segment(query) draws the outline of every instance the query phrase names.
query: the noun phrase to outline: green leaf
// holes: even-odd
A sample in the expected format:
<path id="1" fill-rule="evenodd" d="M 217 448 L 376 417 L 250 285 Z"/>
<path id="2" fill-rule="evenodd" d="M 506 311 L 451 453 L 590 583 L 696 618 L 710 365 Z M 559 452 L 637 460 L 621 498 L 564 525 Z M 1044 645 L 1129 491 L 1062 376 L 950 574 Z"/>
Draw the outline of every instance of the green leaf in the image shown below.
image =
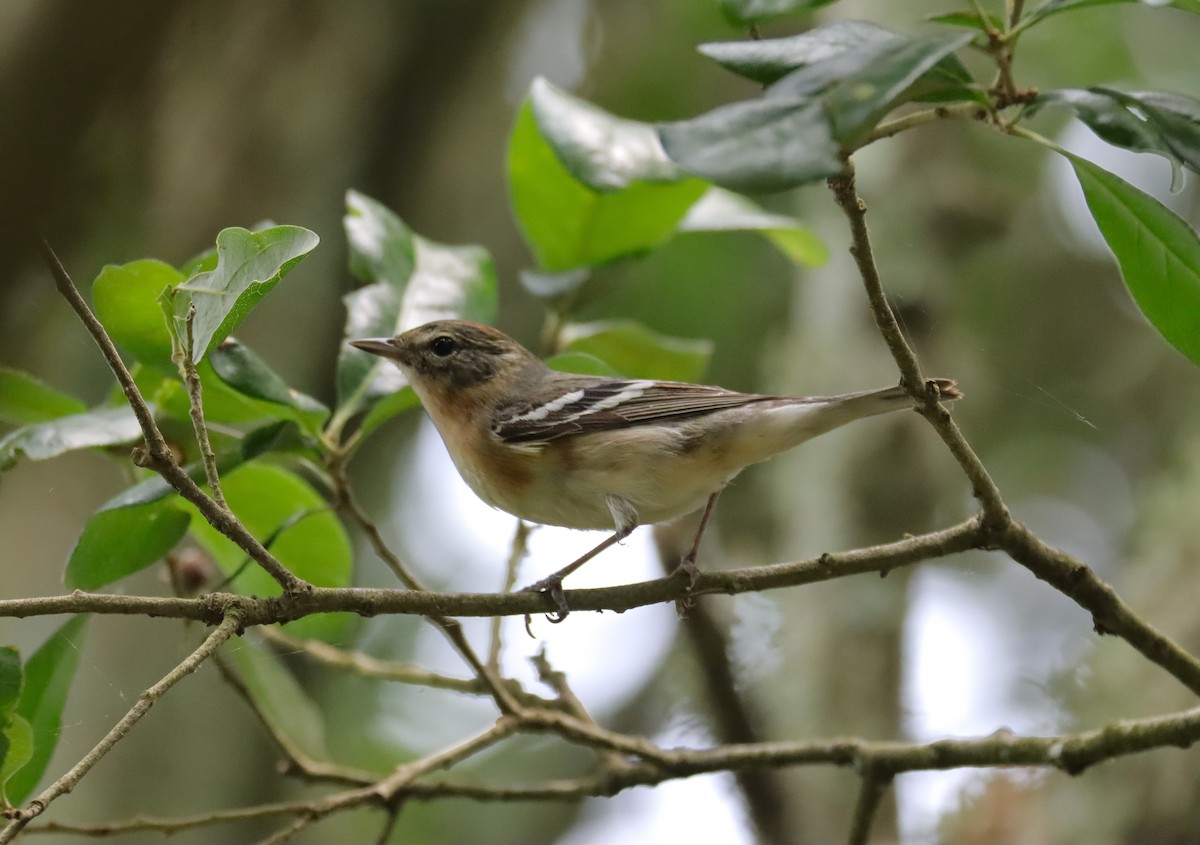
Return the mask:
<path id="1" fill-rule="evenodd" d="M 329 415 L 329 409 L 317 400 L 290 387 L 252 349 L 229 337 L 212 351 L 209 359 L 214 372 L 226 385 L 251 398 L 283 406 L 287 413 L 312 434 L 318 433 L 322 425 Z"/>
<path id="2" fill-rule="evenodd" d="M 838 81 L 861 70 L 887 51 L 912 41 L 909 37 L 865 21 L 839 21 L 786 38 L 705 43 L 698 47 L 699 52 L 731 71 L 765 85 L 771 85 L 788 75 L 802 69 L 808 69 L 808 73 L 793 80 L 788 94 L 808 96 L 819 93 Z M 972 82 L 969 72 L 955 56 L 945 56 L 934 64 L 930 76 L 946 84 L 966 85 Z"/>
<path id="3" fill-rule="evenodd" d="M 1196 364 L 1200 366 L 1200 238 L 1188 224 L 1152 197 L 1092 163 L 1076 156 L 1064 153 L 1071 163 L 1083 189 L 1088 206 L 1106 241 L 1116 257 L 1126 284 L 1142 312 L 1167 341 Z"/>
<path id="4" fill-rule="evenodd" d="M 172 340 L 157 298 L 166 290 L 182 282 L 184 278 L 176 269 L 162 262 L 148 259 L 121 265 L 106 265 L 93 283 L 92 294 L 96 314 L 116 344 L 143 363 L 170 374 L 175 373 L 177 368 L 172 360 Z"/>
<path id="5" fill-rule="evenodd" d="M 95 590 L 143 569 L 158 561 L 177 544 L 187 531 L 191 515 L 166 499 L 149 503 L 114 509 L 102 509 L 89 518 L 70 556 L 64 579 L 67 587 L 88 590 Z"/>
<path id="6" fill-rule="evenodd" d="M 0 469 L 8 469 L 22 456 L 31 460 L 43 460 L 56 457 L 70 451 L 87 448 L 110 446 L 129 443 L 140 438 L 143 434 L 131 409 L 127 407 L 97 409 L 19 428 L 0 439 Z"/>
<path id="7" fill-rule="evenodd" d="M 788 99 L 759 99 L 730 104 L 689 120 L 662 125 L 659 132 L 667 153 L 685 170 L 726 187 L 739 191 L 766 192 L 778 191 L 837 175 L 843 168 L 840 145 L 835 138 L 823 104 L 818 100 L 803 97 Z"/>
<path id="8" fill-rule="evenodd" d="M 323 715 L 315 703 L 276 654 L 254 636 L 244 636 L 226 651 L 236 666 L 240 677 L 260 713 L 275 733 L 285 738 L 288 744 L 315 760 L 321 761 L 331 759 L 325 740 L 325 728 Z"/>
<path id="9" fill-rule="evenodd" d="M 756 24 L 769 19 L 787 15 L 805 13 L 830 4 L 836 0 L 719 0 L 720 6 L 727 19 L 734 25 L 744 26 Z"/>
<path id="10" fill-rule="evenodd" d="M 795 218 L 769 213 L 747 198 L 718 187 L 712 187 L 690 208 L 679 228 L 679 232 L 746 231 L 759 231 L 795 263 L 817 266 L 823 265 L 829 258 L 828 249 L 815 233 L 805 227 Z"/>
<path id="11" fill-rule="evenodd" d="M 0 746 L 6 746 L 3 752 L 0 752 L 0 803 L 16 804 L 21 802 L 8 793 L 6 785 L 12 775 L 26 765 L 31 759 L 34 751 L 32 729 L 28 721 L 21 716 L 14 714 L 9 717 L 9 721 L 0 734 Z"/>
<path id="12" fill-rule="evenodd" d="M 253 535 L 270 544 L 269 548 L 282 564 L 299 577 L 321 587 L 343 587 L 349 585 L 353 559 L 350 541 L 340 521 L 327 504 L 305 481 L 286 469 L 252 460 L 222 477 L 222 488 L 229 506 Z M 192 534 L 228 576 L 241 569 L 247 558 L 241 549 L 197 516 L 191 524 Z M 306 618 L 292 625 L 299 635 L 335 638 L 345 630 L 346 619 L 341 614 L 325 614 Z M 257 595 L 277 595 L 281 590 L 271 577 L 254 564 L 245 568 L 232 584 L 240 592 Z"/>
<path id="13" fill-rule="evenodd" d="M 193 329 L 194 339 L 190 355 L 198 363 L 212 347 L 226 338 L 245 318 L 257 303 L 297 264 L 318 245 L 319 239 L 315 233 L 298 226 L 279 226 L 258 232 L 235 227 L 222 230 L 217 237 L 218 262 L 214 269 L 199 273 L 176 287 L 173 295 L 174 331 L 179 338 L 185 337 L 185 320 L 190 302 L 197 306 Z"/>
<path id="14" fill-rule="evenodd" d="M 624 375 L 611 365 L 592 354 L 575 351 L 560 353 L 549 358 L 544 362 L 552 369 L 562 372 L 620 378 Z"/>
<path id="15" fill-rule="evenodd" d="M 86 406 L 81 400 L 48 386 L 33 376 L 23 372 L 5 367 L 0 367 L 0 421 L 17 425 L 35 424 L 86 411 Z"/>
<path id="16" fill-rule="evenodd" d="M 602 192 L 612 192 L 627 188 L 639 181 L 660 182 L 677 182 L 683 175 L 663 151 L 654 129 L 650 124 L 617 117 L 586 101 L 572 96 L 539 77 L 531 85 L 529 100 L 538 129 L 572 177 L 586 186 Z"/>
<path id="17" fill-rule="evenodd" d="M 631 123 L 608 115 L 539 81 L 533 87 L 539 92 L 538 116 L 531 101 L 521 106 L 508 150 L 508 175 L 511 200 L 521 231 L 542 270 L 554 272 L 606 263 L 620 257 L 644 251 L 667 240 L 692 204 L 707 187 L 695 178 L 672 182 L 644 181 L 645 176 L 663 179 L 668 171 L 646 141 L 647 125 L 634 132 Z M 579 135 L 584 127 L 607 126 L 605 137 L 636 138 L 625 147 L 640 156 L 624 167 L 603 156 L 588 157 L 590 148 L 581 142 L 557 151 L 544 135 L 539 121 L 544 121 L 561 140 Z M 572 170 L 605 186 L 603 190 L 585 184 L 572 175 Z"/>
<path id="18" fill-rule="evenodd" d="M 642 324 L 630 319 L 567 325 L 563 330 L 564 352 L 590 355 L 609 365 L 622 375 L 631 378 L 694 382 L 702 378 L 712 354 L 713 346 L 712 341 L 677 338 L 658 334 Z"/>
<path id="19" fill-rule="evenodd" d="M 497 283 L 494 266 L 488 252 L 477 246 L 445 246 L 413 234 L 393 212 L 374 200 L 351 190 L 347 195 L 346 229 L 352 270 L 370 284 L 344 297 L 347 308 L 346 339 L 392 336 L 434 319 L 460 318 L 489 323 L 495 316 L 497 305 Z M 338 432 L 347 420 L 407 387 L 399 370 L 388 361 L 345 345 L 339 354 L 337 369 L 338 408 L 329 428 Z M 391 400 L 371 418 L 374 427 L 402 409 L 418 404 L 409 390 L 407 398 Z"/>
<path id="20" fill-rule="evenodd" d="M 61 717 L 82 650 L 84 629 L 87 617 L 79 614 L 58 629 L 26 662 L 22 690 L 16 713 L 29 723 L 32 737 L 32 753 L 28 762 L 10 777 L 6 786 L 6 797 L 14 806 L 23 803 L 31 794 L 44 773 L 57 744 L 62 727 Z"/>
<path id="21" fill-rule="evenodd" d="M 1170 6 L 1194 13 L 1200 13 L 1200 3 L 1195 0 L 1175 0 L 1175 2 L 1163 2 L 1163 0 L 1049 0 L 1032 10 L 1021 20 L 1015 31 L 1020 31 L 1036 24 L 1047 18 L 1060 13 L 1091 7 L 1124 3 L 1139 3 L 1153 7 Z"/>
<path id="22" fill-rule="evenodd" d="M 1196 172 L 1200 172 L 1200 101 L 1182 95 L 1160 92 L 1123 92 L 1101 87 L 1089 89 L 1060 89 L 1041 92 L 1034 107 L 1046 106 L 1067 109 L 1108 143 L 1134 151 L 1156 153 L 1168 159 L 1175 166 L 1181 164 Z"/>
<path id="23" fill-rule="evenodd" d="M 971 79 L 956 59 L 946 64 L 952 53 L 972 41 L 972 32 L 951 34 L 940 34 L 910 38 L 896 35 L 871 49 L 842 55 L 795 71 L 772 86 L 768 95 L 789 98 L 813 94 L 813 85 L 823 85 L 832 71 L 836 71 L 836 84 L 829 86 L 821 98 L 832 122 L 834 138 L 850 146 L 868 133 L 882 117 L 899 104 L 930 92 L 969 85 Z"/>
<path id="24" fill-rule="evenodd" d="M 995 14 L 984 12 L 983 15 L 974 11 L 959 11 L 929 16 L 924 19 L 930 22 L 972 29 L 981 32 L 986 32 L 989 28 L 1001 33 L 1005 28 L 1003 20 Z"/>
<path id="25" fill-rule="evenodd" d="M 535 296 L 550 299 L 565 297 L 579 290 L 591 276 L 591 269 L 586 266 L 574 269 L 556 272 L 545 272 L 527 269 L 520 271 L 519 280 L 523 288 Z"/>
<path id="26" fill-rule="evenodd" d="M 16 648 L 11 646 L 0 646 L 0 725 L 15 708 L 19 698 L 22 680 L 20 655 Z"/>
<path id="27" fill-rule="evenodd" d="M 294 420 L 280 420 L 248 432 L 236 448 L 216 453 L 216 460 L 219 474 L 223 476 L 245 462 L 268 452 L 289 452 L 303 447 L 304 443 Z M 102 505 L 98 512 L 131 507 L 158 501 L 176 492 L 162 477 L 155 474 L 128 488 Z M 187 475 L 199 484 L 206 484 L 206 474 L 202 462 L 193 462 L 183 468 Z"/>

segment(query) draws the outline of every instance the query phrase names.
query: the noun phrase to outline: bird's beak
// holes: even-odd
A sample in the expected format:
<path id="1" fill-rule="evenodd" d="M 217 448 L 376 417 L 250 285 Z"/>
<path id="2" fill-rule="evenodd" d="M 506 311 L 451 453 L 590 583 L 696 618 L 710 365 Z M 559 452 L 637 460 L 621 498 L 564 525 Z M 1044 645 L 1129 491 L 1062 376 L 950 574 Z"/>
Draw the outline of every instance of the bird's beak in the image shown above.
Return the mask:
<path id="1" fill-rule="evenodd" d="M 393 343 L 392 338 L 365 338 L 349 341 L 350 345 L 358 349 L 393 360 L 398 360 L 400 356 L 398 347 Z"/>

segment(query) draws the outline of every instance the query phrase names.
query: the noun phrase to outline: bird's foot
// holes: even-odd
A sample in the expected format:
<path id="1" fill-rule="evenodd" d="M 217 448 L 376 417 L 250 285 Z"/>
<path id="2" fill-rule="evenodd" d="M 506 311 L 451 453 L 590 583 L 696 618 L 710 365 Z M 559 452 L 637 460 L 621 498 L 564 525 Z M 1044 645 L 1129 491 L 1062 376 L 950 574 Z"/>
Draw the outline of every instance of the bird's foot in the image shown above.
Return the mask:
<path id="1" fill-rule="evenodd" d="M 546 615 L 549 621 L 555 624 L 563 622 L 568 616 L 570 611 L 562 585 L 562 575 L 555 574 L 522 588 L 519 592 L 532 592 L 546 594 L 555 606 L 555 611 Z"/>
<path id="2" fill-rule="evenodd" d="M 682 558 L 677 568 L 672 572 L 672 577 L 687 579 L 686 593 L 675 602 L 678 618 L 685 618 L 689 609 L 695 605 L 692 595 L 701 572 L 695 562 L 695 553 L 689 553 Z"/>

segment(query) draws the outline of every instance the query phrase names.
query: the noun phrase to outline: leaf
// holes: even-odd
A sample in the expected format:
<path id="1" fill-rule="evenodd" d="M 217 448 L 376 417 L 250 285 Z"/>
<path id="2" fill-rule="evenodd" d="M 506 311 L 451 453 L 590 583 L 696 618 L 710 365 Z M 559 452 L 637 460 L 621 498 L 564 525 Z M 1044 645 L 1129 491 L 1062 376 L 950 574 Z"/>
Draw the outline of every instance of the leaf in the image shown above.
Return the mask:
<path id="1" fill-rule="evenodd" d="M 624 375 L 614 367 L 594 355 L 583 352 L 573 351 L 560 353 L 549 358 L 544 362 L 552 369 L 562 372 L 620 378 Z"/>
<path id="2" fill-rule="evenodd" d="M 19 698 L 22 682 L 21 663 L 19 653 L 15 647 L 9 646 L 0 646 L 0 726 L 14 709 Z"/>
<path id="3" fill-rule="evenodd" d="M 268 546 L 280 562 L 299 577 L 321 587 L 349 586 L 353 560 L 350 542 L 343 525 L 324 500 L 304 481 L 286 469 L 252 460 L 222 477 L 222 488 L 229 506 L 252 534 L 265 542 L 274 535 Z M 246 554 L 197 515 L 191 525 L 192 534 L 228 576 L 236 573 L 246 561 Z M 346 619 L 342 614 L 324 614 L 305 618 L 293 625 L 299 635 L 335 638 L 344 631 Z M 247 566 L 232 584 L 239 592 L 257 595 L 278 595 L 281 589 L 259 566 Z"/>
<path id="4" fill-rule="evenodd" d="M 93 283 L 92 294 L 96 314 L 116 344 L 143 363 L 172 375 L 177 369 L 172 360 L 172 343 L 170 333 L 158 301 L 160 294 L 184 280 L 184 276 L 164 262 L 146 259 L 119 265 L 106 265 Z"/>
<path id="5" fill-rule="evenodd" d="M 0 745 L 7 746 L 3 753 L 0 753 L 0 804 L 17 804 L 21 802 L 8 793 L 6 785 L 12 775 L 26 765 L 31 759 L 34 752 L 32 730 L 28 721 L 20 715 L 12 714 L 7 726 L 3 728 L 0 738 Z"/>
<path id="6" fill-rule="evenodd" d="M 1200 13 L 1200 3 L 1195 0 L 1177 0 L 1173 2 L 1165 2 L 1161 0 L 1048 0 L 1041 5 L 1029 12 L 1021 21 L 1015 31 L 1020 31 L 1036 24 L 1047 18 L 1062 12 L 1071 11 L 1084 8 L 1121 3 L 1142 3 L 1143 5 L 1155 7 L 1170 6 L 1195 13 Z"/>
<path id="7" fill-rule="evenodd" d="M 674 381 L 696 381 L 703 377 L 714 348 L 711 341 L 679 338 L 658 334 L 642 324 L 630 319 L 567 325 L 563 330 L 564 352 L 590 355 L 610 366 L 625 377 Z"/>
<path id="8" fill-rule="evenodd" d="M 970 79 L 960 65 L 947 67 L 942 62 L 973 39 L 972 32 L 940 34 L 910 38 L 897 36 L 873 51 L 865 51 L 866 62 L 849 74 L 843 75 L 821 96 L 832 122 L 834 137 L 844 144 L 853 144 L 869 132 L 884 115 L 903 102 L 941 88 L 968 85 Z M 831 65 L 849 67 L 840 56 L 826 63 L 799 69 L 773 85 L 768 95 L 790 97 L 808 92 L 814 76 L 824 78 L 825 74 L 816 72 Z M 923 79 L 925 88 L 915 87 Z"/>
<path id="9" fill-rule="evenodd" d="M 86 411 L 86 406 L 81 400 L 48 386 L 30 374 L 0 366 L 0 421 L 17 425 L 35 424 Z"/>
<path id="10" fill-rule="evenodd" d="M 290 745 L 314 760 L 322 761 L 330 759 L 325 739 L 324 717 L 316 704 L 276 654 L 254 637 L 245 636 L 226 652 L 237 666 L 238 674 L 259 711 L 275 733 L 285 738 Z"/>
<path id="11" fill-rule="evenodd" d="M 45 772 L 58 741 L 62 726 L 61 717 L 80 656 L 87 617 L 79 614 L 61 626 L 25 663 L 23 689 L 15 712 L 31 726 L 32 752 L 28 762 L 10 777 L 5 789 L 7 800 L 18 806 L 29 797 Z"/>
<path id="12" fill-rule="evenodd" d="M 256 304 L 297 264 L 318 245 L 319 239 L 315 233 L 298 226 L 279 226 L 258 232 L 235 227 L 222 230 L 217 237 L 218 262 L 214 269 L 199 273 L 175 288 L 172 298 L 175 322 L 173 330 L 179 338 L 185 337 L 185 321 L 190 302 L 195 304 L 194 340 L 190 355 L 197 364 L 212 347 L 227 337 L 245 318 Z"/>
<path id="13" fill-rule="evenodd" d="M 1126 284 L 1142 312 L 1167 341 L 1196 364 L 1200 366 L 1200 238 L 1188 224 L 1152 197 L 1092 163 L 1065 152 L 1083 189 L 1088 206 L 1106 241 L 1116 257 Z"/>
<path id="14" fill-rule="evenodd" d="M 349 243 L 351 268 L 370 284 L 344 297 L 347 308 L 346 339 L 391 336 L 434 319 L 460 318 L 488 322 L 495 318 L 497 303 L 497 282 L 493 262 L 485 250 L 476 246 L 445 246 L 413 234 L 394 213 L 378 202 L 351 190 L 347 195 L 347 214 L 344 220 Z M 406 387 L 400 371 L 388 361 L 345 345 L 339 354 L 337 369 L 337 411 L 329 427 L 338 432 L 347 420 Z M 409 390 L 409 398 L 393 400 L 371 419 L 374 426 L 393 414 L 418 403 Z"/>
<path id="15" fill-rule="evenodd" d="M 521 270 L 519 276 L 519 280 L 523 288 L 535 296 L 551 299 L 567 296 L 580 289 L 591 276 L 590 268 L 583 267 L 574 269 L 556 272 L 544 272 L 533 270 Z"/>
<path id="16" fill-rule="evenodd" d="M 229 337 L 212 351 L 209 359 L 214 373 L 228 386 L 242 394 L 258 400 L 284 406 L 286 412 L 312 434 L 319 433 L 321 426 L 329 415 L 329 410 L 324 404 L 290 387 L 252 349 Z"/>
<path id="17" fill-rule="evenodd" d="M 679 227 L 679 232 L 736 231 L 758 231 L 770 240 L 794 262 L 811 266 L 822 266 L 829 258 L 828 249 L 818 236 L 794 218 L 767 212 L 746 197 L 713 186 L 691 207 Z"/>
<path id="18" fill-rule="evenodd" d="M 728 188 L 740 191 L 767 192 L 778 191 L 839 174 L 843 167 L 840 150 L 822 102 L 802 97 L 751 100 L 727 105 L 690 120 L 661 125 L 659 131 L 666 151 L 685 170 Z"/>
<path id="19" fill-rule="evenodd" d="M 807 12 L 835 2 L 835 0 L 719 0 L 720 6 L 727 19 L 734 25 L 751 25 L 776 17 Z"/>
<path id="20" fill-rule="evenodd" d="M 0 439 L 0 469 L 8 469 L 22 456 L 31 460 L 45 460 L 78 449 L 126 444 L 142 437 L 141 429 L 131 409 L 127 407 L 97 409 L 19 428 Z"/>
<path id="21" fill-rule="evenodd" d="M 744 61 L 753 73 L 767 74 L 793 63 L 799 66 L 770 87 L 765 98 L 727 105 L 691 120 L 661 126 L 659 131 L 668 155 L 684 169 L 738 191 L 778 191 L 838 174 L 842 169 L 842 148 L 851 149 L 894 107 L 916 97 L 960 91 L 962 99 L 975 99 L 979 93 L 969 91 L 970 77 L 951 53 L 971 40 L 972 33 L 908 38 L 865 23 L 847 27 L 826 27 L 809 34 L 810 40 L 787 45 L 793 56 L 776 44 L 765 53 L 724 46 L 718 51 L 724 61 Z"/>
<path id="22" fill-rule="evenodd" d="M 978 11 L 958 11 L 925 17 L 927 21 L 952 26 L 962 27 L 984 32 L 990 28 L 1001 33 L 1005 28 L 1003 20 L 995 14 L 985 12 L 981 15 Z"/>
<path id="23" fill-rule="evenodd" d="M 1057 89 L 1040 93 L 1035 105 L 1067 109 L 1108 143 L 1133 151 L 1156 153 L 1168 159 L 1175 166 L 1181 164 L 1196 172 L 1200 172 L 1200 101 L 1182 95 L 1160 92 L 1123 92 L 1101 87 L 1087 89 Z"/>
<path id="24" fill-rule="evenodd" d="M 572 96 L 539 77 L 531 85 L 529 100 L 540 134 L 547 141 L 569 173 L 579 182 L 600 192 L 610 192 L 628 188 L 637 181 L 670 182 L 679 180 L 682 175 L 663 150 L 653 127 L 645 123 L 617 117 L 584 100 Z"/>
<path id="25" fill-rule="evenodd" d="M 508 176 L 511 200 L 521 231 L 541 270 L 555 272 L 597 265 L 656 246 L 670 237 L 689 207 L 707 188 L 698 180 L 688 178 L 672 182 L 634 180 L 637 175 L 665 178 L 664 165 L 648 154 L 624 167 L 582 154 L 583 145 L 558 151 L 544 136 L 539 121 L 545 121 L 559 137 L 571 136 L 566 128 L 576 119 L 588 126 L 607 121 L 608 135 L 638 135 L 638 142 L 629 146 L 644 153 L 649 147 L 642 129 L 635 134 L 624 121 L 578 101 L 539 81 L 533 87 L 541 92 L 536 116 L 532 101 L 521 106 L 508 149 Z M 606 186 L 601 190 L 584 183 L 572 175 L 573 170 Z"/>
<path id="26" fill-rule="evenodd" d="M 771 85 L 797 70 L 810 68 L 802 89 L 798 81 L 788 95 L 819 93 L 830 85 L 868 65 L 882 52 L 912 40 L 906 36 L 865 21 L 839 21 L 785 38 L 727 42 L 712 42 L 699 45 L 699 52 L 731 71 L 765 85 Z M 935 76 L 945 82 L 963 85 L 971 83 L 971 76 L 955 56 L 946 56 L 935 64 Z"/>
<path id="27" fill-rule="evenodd" d="M 248 432 L 237 448 L 217 453 L 216 460 L 219 474 L 223 476 L 245 462 L 265 453 L 276 451 L 293 451 L 304 446 L 296 423 L 291 420 L 280 420 Z M 115 509 L 131 507 L 157 501 L 173 494 L 175 490 L 162 477 L 155 474 L 128 488 L 103 504 L 96 513 Z M 206 484 L 206 474 L 202 462 L 193 462 L 183 468 L 186 474 L 199 484 Z"/>
<path id="28" fill-rule="evenodd" d="M 186 532 L 191 514 L 165 499 L 148 503 L 113 509 L 102 509 L 89 518 L 71 554 L 64 577 L 65 584 L 72 589 L 96 590 L 156 563 L 180 541 Z"/>

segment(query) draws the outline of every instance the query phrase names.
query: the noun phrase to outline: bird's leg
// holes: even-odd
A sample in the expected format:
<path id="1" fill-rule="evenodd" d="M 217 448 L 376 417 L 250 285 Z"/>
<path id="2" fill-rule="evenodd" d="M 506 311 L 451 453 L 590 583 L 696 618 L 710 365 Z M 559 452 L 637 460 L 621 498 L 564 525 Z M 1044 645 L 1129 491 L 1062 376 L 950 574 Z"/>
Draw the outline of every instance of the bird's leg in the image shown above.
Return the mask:
<path id="1" fill-rule="evenodd" d="M 629 536 L 638 524 L 638 514 L 633 505 L 626 500 L 609 494 L 606 498 L 606 503 L 612 515 L 616 529 L 615 533 L 568 565 L 546 577 L 523 588 L 521 592 L 546 592 L 556 606 L 556 615 L 549 616 L 551 622 L 560 623 L 568 616 L 569 610 L 562 587 L 563 579 L 574 572 L 590 560 L 608 548 Z"/>
<path id="2" fill-rule="evenodd" d="M 701 540 L 714 509 L 720 491 L 718 490 L 708 498 L 690 549 L 681 560 L 678 566 L 672 575 L 682 574 L 688 578 L 687 594 L 676 602 L 678 615 L 683 616 L 692 603 L 690 595 L 700 574 L 696 561 Z"/>

